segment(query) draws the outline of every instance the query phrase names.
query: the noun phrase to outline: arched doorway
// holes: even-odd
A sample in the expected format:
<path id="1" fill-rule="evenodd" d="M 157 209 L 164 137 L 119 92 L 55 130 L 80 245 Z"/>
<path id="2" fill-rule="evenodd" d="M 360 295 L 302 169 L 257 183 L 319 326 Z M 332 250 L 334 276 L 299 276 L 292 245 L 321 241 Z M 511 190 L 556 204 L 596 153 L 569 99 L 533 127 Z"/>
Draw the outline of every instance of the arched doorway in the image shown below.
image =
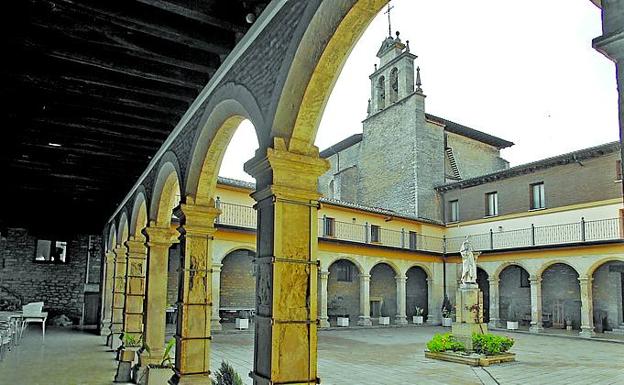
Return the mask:
<path id="1" fill-rule="evenodd" d="M 609 332 L 615 329 L 624 330 L 624 261 L 611 261 L 603 264 L 594 271 L 592 277 L 593 316 L 594 320 L 594 330 L 597 332 Z"/>
<path id="2" fill-rule="evenodd" d="M 563 263 L 555 263 L 544 270 L 542 274 L 542 312 L 544 325 L 542 326 L 562 329 L 570 326 L 574 329 L 580 329 L 581 319 L 581 308 L 580 289 L 578 275 L 575 269 L 568 265 Z"/>
<path id="3" fill-rule="evenodd" d="M 407 278 L 406 285 L 406 314 L 409 320 L 412 316 L 416 315 L 416 306 L 424 310 L 423 316 L 426 318 L 428 313 L 428 284 L 427 280 L 428 278 L 427 274 L 423 268 L 416 266 L 412 266 L 406 273 Z"/>
<path id="4" fill-rule="evenodd" d="M 256 293 L 256 279 L 253 261 L 255 257 L 255 252 L 245 249 L 237 249 L 227 254 L 222 261 L 220 285 L 220 306 L 219 313 L 222 323 L 234 322 L 236 318 L 251 318 L 251 315 L 255 309 Z"/>
<path id="5" fill-rule="evenodd" d="M 371 320 L 376 321 L 382 316 L 394 318 L 397 314 L 397 298 L 396 281 L 395 277 L 398 273 L 389 265 L 383 262 L 377 264 L 371 269 L 370 276 L 370 314 Z"/>
<path id="6" fill-rule="evenodd" d="M 483 323 L 489 323 L 490 319 L 490 299 L 489 276 L 487 272 L 481 268 L 477 267 L 477 283 L 479 288 L 483 295 Z"/>
<path id="7" fill-rule="evenodd" d="M 499 315 L 502 322 L 511 321 L 516 321 L 528 326 L 531 319 L 531 303 L 529 274 L 523 267 L 516 265 L 511 265 L 504 268 L 499 275 Z"/>
<path id="8" fill-rule="evenodd" d="M 360 314 L 360 288 L 359 277 L 361 272 L 353 262 L 345 259 L 339 259 L 330 265 L 327 287 L 328 295 L 328 299 L 327 310 L 330 324 L 335 326 L 337 317 L 345 317 L 349 318 L 350 325 L 356 323 Z"/>

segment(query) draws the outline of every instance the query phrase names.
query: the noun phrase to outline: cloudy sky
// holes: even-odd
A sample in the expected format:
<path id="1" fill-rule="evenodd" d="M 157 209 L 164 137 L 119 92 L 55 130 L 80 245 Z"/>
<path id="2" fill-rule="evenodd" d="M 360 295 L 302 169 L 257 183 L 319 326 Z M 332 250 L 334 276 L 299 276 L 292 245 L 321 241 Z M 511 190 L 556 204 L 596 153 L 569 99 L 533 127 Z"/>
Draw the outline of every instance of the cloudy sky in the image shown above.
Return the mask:
<path id="1" fill-rule="evenodd" d="M 614 64 L 591 47 L 591 40 L 601 34 L 599 10 L 588 0 L 475 0 L 469 1 L 393 0 L 392 29 L 400 31 L 402 40 L 410 40 L 411 51 L 418 56 L 417 63 L 420 67 L 428 112 L 512 141 L 517 145 L 503 151 L 503 157 L 515 165 L 618 139 L 617 96 Z M 321 150 L 350 135 L 361 132 L 370 90 L 369 76 L 377 59 L 375 55 L 382 41 L 388 34 L 387 16 L 381 13 L 372 23 L 350 55 L 326 108 L 316 142 Z M 242 164 L 252 156 L 257 144 L 250 124 L 243 123 L 235 135 L 226 153 L 220 175 L 253 181 L 242 169 Z"/>

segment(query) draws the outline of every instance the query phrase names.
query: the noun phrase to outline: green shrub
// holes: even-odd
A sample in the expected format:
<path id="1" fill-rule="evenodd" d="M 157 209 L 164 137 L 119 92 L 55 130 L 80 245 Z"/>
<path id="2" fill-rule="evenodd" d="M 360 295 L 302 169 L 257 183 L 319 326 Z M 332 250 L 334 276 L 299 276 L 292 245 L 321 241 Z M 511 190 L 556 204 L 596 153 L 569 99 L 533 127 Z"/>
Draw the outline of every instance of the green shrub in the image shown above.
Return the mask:
<path id="1" fill-rule="evenodd" d="M 221 366 L 215 374 L 216 380 L 212 380 L 212 385 L 243 385 L 243 381 L 233 367 L 226 363 L 227 362 L 222 361 Z"/>
<path id="2" fill-rule="evenodd" d="M 472 335 L 473 346 L 474 352 L 487 355 L 494 355 L 506 352 L 512 347 L 515 341 L 511 338 L 504 336 L 500 336 L 492 334 L 476 334 L 476 333 Z"/>
<path id="3" fill-rule="evenodd" d="M 456 351 L 464 351 L 465 349 L 464 344 L 458 341 L 453 337 L 451 333 L 446 333 L 444 334 L 435 334 L 431 340 L 427 344 L 427 349 L 432 352 Z"/>

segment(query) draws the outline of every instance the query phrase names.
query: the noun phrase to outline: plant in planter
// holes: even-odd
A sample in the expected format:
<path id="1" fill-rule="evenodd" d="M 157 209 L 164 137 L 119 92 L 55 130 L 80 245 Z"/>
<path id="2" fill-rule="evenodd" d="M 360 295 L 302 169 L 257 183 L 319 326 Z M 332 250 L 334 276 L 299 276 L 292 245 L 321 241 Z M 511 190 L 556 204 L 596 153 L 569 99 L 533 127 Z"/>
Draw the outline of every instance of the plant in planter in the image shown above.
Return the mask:
<path id="1" fill-rule="evenodd" d="M 171 353 L 175 348 L 175 338 L 171 338 L 166 345 L 160 364 L 148 364 L 146 369 L 142 375 L 146 377 L 144 383 L 141 378 L 137 383 L 149 385 L 168 385 L 168 382 L 174 373 L 172 369 L 173 367 L 173 361 L 171 357 Z"/>
<path id="2" fill-rule="evenodd" d="M 142 346 L 142 336 L 140 335 L 138 336 L 126 333 L 124 333 L 122 337 L 122 347 L 120 350 L 119 360 L 122 361 L 130 362 L 134 361 L 136 350 Z"/>
<path id="3" fill-rule="evenodd" d="M 519 326 L 519 322 L 517 320 L 517 313 L 515 310 L 511 310 L 513 311 L 510 311 L 510 315 L 507 322 L 507 330 L 517 330 Z"/>
<path id="4" fill-rule="evenodd" d="M 489 356 L 505 353 L 513 346 L 515 341 L 512 338 L 504 336 L 500 336 L 492 334 L 480 334 L 474 333 L 472 336 L 473 348 L 476 353 L 482 354 Z"/>
<path id="5" fill-rule="evenodd" d="M 424 309 L 419 307 L 420 306 L 415 306 L 415 314 L 413 317 L 413 323 L 415 324 L 419 324 L 419 325 L 424 323 L 424 318 L 423 313 L 424 315 Z"/>
<path id="6" fill-rule="evenodd" d="M 448 327 L 452 326 L 452 312 L 453 306 L 450 301 L 447 295 L 445 294 L 442 306 L 442 326 Z"/>
<path id="7" fill-rule="evenodd" d="M 234 369 L 233 367 L 224 361 L 222 361 L 221 366 L 215 374 L 216 379 L 211 380 L 212 385 L 243 385 L 243 381 L 239 375 Z"/>
<path id="8" fill-rule="evenodd" d="M 446 333 L 444 334 L 435 334 L 431 340 L 427 344 L 427 349 L 431 352 L 458 351 L 464 351 L 465 349 L 464 344 L 456 340 L 454 336 L 450 333 Z"/>

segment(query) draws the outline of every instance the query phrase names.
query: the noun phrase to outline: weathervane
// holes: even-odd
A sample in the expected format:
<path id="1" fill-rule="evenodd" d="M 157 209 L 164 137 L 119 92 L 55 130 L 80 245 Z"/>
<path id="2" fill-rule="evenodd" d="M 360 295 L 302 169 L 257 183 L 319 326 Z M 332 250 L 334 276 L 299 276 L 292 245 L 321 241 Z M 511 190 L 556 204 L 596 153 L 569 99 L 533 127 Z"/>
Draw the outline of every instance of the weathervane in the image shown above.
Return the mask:
<path id="1" fill-rule="evenodd" d="M 388 15 L 388 22 L 389 32 L 389 36 L 392 37 L 391 19 L 391 11 L 394 7 L 395 6 L 391 6 L 389 1 L 388 6 L 388 8 L 386 12 L 383 13 Z"/>

